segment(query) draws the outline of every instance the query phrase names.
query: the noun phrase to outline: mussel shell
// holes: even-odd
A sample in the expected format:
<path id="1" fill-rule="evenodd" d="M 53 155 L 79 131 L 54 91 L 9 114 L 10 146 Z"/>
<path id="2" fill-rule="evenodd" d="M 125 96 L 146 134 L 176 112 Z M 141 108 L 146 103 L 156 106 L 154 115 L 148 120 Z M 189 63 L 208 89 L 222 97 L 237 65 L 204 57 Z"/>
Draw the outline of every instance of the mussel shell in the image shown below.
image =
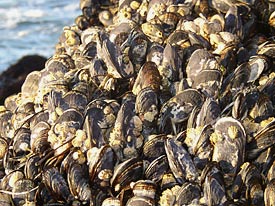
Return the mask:
<path id="1" fill-rule="evenodd" d="M 274 57 L 275 53 L 274 47 L 275 45 L 273 43 L 267 44 L 266 42 L 264 43 L 263 44 L 259 46 L 258 53 L 258 54 L 267 56 L 268 57 L 272 59 Z"/>
<path id="2" fill-rule="evenodd" d="M 161 155 L 150 163 L 146 169 L 144 173 L 145 173 L 146 180 L 147 179 L 151 180 L 157 183 L 161 181 L 164 174 L 166 174 L 169 170 L 168 160 L 166 156 L 167 155 Z"/>
<path id="3" fill-rule="evenodd" d="M 68 169 L 67 174 L 67 180 L 69 188 L 71 192 L 74 196 L 78 197 L 79 200 L 86 202 L 90 201 L 92 197 L 92 193 L 89 182 L 88 173 L 88 168 L 86 164 L 82 164 L 82 165 L 75 163 L 77 164 L 71 164 Z"/>
<path id="4" fill-rule="evenodd" d="M 0 204 L 3 206 L 11 206 L 12 202 L 10 196 L 10 195 L 2 193 L 0 193 Z"/>
<path id="5" fill-rule="evenodd" d="M 153 199 L 146 197 L 135 196 L 131 198 L 127 201 L 126 206 L 141 206 L 139 205 L 148 206 L 154 206 L 155 204 L 155 203 L 154 199 Z"/>
<path id="6" fill-rule="evenodd" d="M 110 182 L 112 187 L 115 191 L 119 191 L 125 188 L 129 187 L 131 182 L 139 180 L 143 175 L 143 161 L 142 161 L 137 158 L 131 158 L 121 163 L 115 167 L 114 173 L 112 177 Z"/>
<path id="7" fill-rule="evenodd" d="M 192 85 L 192 88 L 200 89 L 206 96 L 215 98 L 219 95 L 219 91 L 222 83 L 222 74 L 220 70 L 212 69 L 205 69 L 201 71 L 194 77 L 194 81 Z"/>
<path id="8" fill-rule="evenodd" d="M 219 165 L 214 161 L 208 163 L 202 172 L 201 177 L 201 182 L 202 184 L 204 197 L 207 205 L 209 205 L 224 204 L 227 200 L 226 193 L 224 180 L 223 178 L 223 174 L 221 173 Z"/>
<path id="9" fill-rule="evenodd" d="M 40 71 L 34 71 L 30 73 L 29 73 L 26 78 L 21 88 L 22 96 L 25 97 L 35 97 L 35 95 L 37 95 L 38 88 L 39 82 L 40 77 L 41 79 L 41 75 Z"/>
<path id="10" fill-rule="evenodd" d="M 197 169 L 196 168 L 192 160 L 190 155 L 181 144 L 180 142 L 175 140 L 171 138 L 168 138 L 165 142 L 165 149 L 171 171 L 172 171 L 177 181 L 181 184 L 186 180 L 193 181 L 197 181 L 198 175 Z"/>
<path id="11" fill-rule="evenodd" d="M 150 87 L 146 87 L 146 88 L 140 90 L 140 91 L 137 96 L 135 106 L 135 110 L 136 112 L 139 116 L 145 127 L 146 126 L 151 127 L 156 126 L 156 121 L 158 117 L 159 112 L 158 105 L 158 96 L 156 92 L 152 89 Z"/>
<path id="12" fill-rule="evenodd" d="M 15 204 L 15 205 L 19 206 L 20 205 L 24 202 L 34 202 L 35 200 L 35 191 L 33 191 L 29 192 L 27 191 L 29 191 L 32 190 L 35 186 L 34 182 L 30 179 L 21 179 L 16 182 L 14 187 L 13 188 L 12 193 L 14 193 L 12 196 L 13 200 Z M 25 192 L 28 192 L 29 193 L 25 194 L 23 193 Z M 19 194 L 21 191 L 23 194 Z"/>
<path id="13" fill-rule="evenodd" d="M 184 48 L 190 45 L 188 33 L 184 31 L 180 30 L 176 30 L 174 31 L 167 37 L 166 41 L 173 46 L 177 45 L 182 47 L 183 48 Z"/>
<path id="14" fill-rule="evenodd" d="M 179 93 L 162 105 L 160 112 L 160 123 L 159 127 L 161 132 L 169 134 L 172 130 L 171 126 L 175 126 L 174 124 L 178 123 L 182 123 L 187 120 L 191 113 L 194 107 L 196 106 L 200 107 L 202 105 L 204 97 L 203 96 L 198 90 L 194 89 L 187 89 Z M 177 132 L 179 131 L 175 131 L 173 132 Z"/>
<path id="15" fill-rule="evenodd" d="M 275 200 L 274 196 L 275 198 L 275 179 L 272 179 L 272 180 L 268 182 L 264 192 L 264 202 L 266 206 L 270 206 L 274 205 Z"/>
<path id="16" fill-rule="evenodd" d="M 118 198 L 112 197 L 108 197 L 110 198 L 107 198 L 103 201 L 101 206 L 121 206 L 121 202 Z"/>
<path id="17" fill-rule="evenodd" d="M 74 108 L 81 112 L 85 112 L 84 111 L 88 102 L 87 97 L 83 94 L 79 92 L 73 91 L 69 92 L 67 92 L 63 97 L 65 104 L 67 104 L 69 108 Z"/>
<path id="18" fill-rule="evenodd" d="M 109 145 L 105 145 L 98 149 L 94 148 L 91 149 L 97 151 L 90 153 L 88 151 L 87 158 L 88 158 L 89 170 L 90 181 L 92 182 L 97 178 L 99 173 L 104 170 L 108 170 L 112 171 L 114 170 L 114 166 L 116 162 L 116 159 L 115 154 L 111 147 Z M 90 155 L 91 153 L 91 157 Z"/>
<path id="19" fill-rule="evenodd" d="M 48 118 L 49 120 L 49 115 L 48 111 L 42 111 L 37 113 L 31 118 L 30 125 L 31 132 L 32 130 L 33 132 L 34 126 L 35 128 L 38 123 L 43 122 L 47 124 Z"/>
<path id="20" fill-rule="evenodd" d="M 50 144 L 48 141 L 48 133 L 50 130 L 50 125 L 46 122 L 42 121 L 38 123 L 37 123 L 33 129 L 30 138 L 30 147 L 33 152 L 38 153 L 40 154 L 44 152 L 48 149 L 50 148 Z"/>
<path id="21" fill-rule="evenodd" d="M 273 175 L 275 175 L 275 172 L 273 172 L 274 168 L 275 165 L 273 165 L 275 158 L 275 147 L 271 146 L 266 150 L 260 153 L 260 154 L 253 162 L 253 163 L 264 176 L 266 176 L 269 181 L 274 178 Z"/>
<path id="22" fill-rule="evenodd" d="M 216 122 L 215 127 L 215 134 L 218 136 L 211 139 L 214 141 L 214 148 L 213 152 L 212 161 L 217 161 L 220 165 L 223 172 L 225 176 L 225 179 L 229 184 L 236 173 L 244 160 L 244 156 L 246 139 L 246 133 L 244 128 L 242 124 L 237 120 L 231 117 L 223 117 Z"/>
<path id="23" fill-rule="evenodd" d="M 1 137 L 0 138 L 0 158 L 1 160 L 4 156 L 8 148 L 8 142 L 5 138 Z"/>
<path id="24" fill-rule="evenodd" d="M 4 106 L 6 109 L 7 110 L 8 110 L 14 113 L 15 112 L 17 107 L 18 107 L 18 103 L 16 101 L 18 98 L 18 94 L 13 94 L 15 95 L 11 95 L 5 98 L 4 102 Z"/>
<path id="25" fill-rule="evenodd" d="M 166 12 L 162 14 L 158 16 L 158 17 L 162 24 L 163 28 L 164 31 L 166 35 L 168 35 L 173 31 L 174 31 L 179 20 L 179 16 L 175 13 L 171 12 Z"/>
<path id="26" fill-rule="evenodd" d="M 167 43 L 165 47 L 164 46 L 162 65 L 160 71 L 160 72 L 164 79 L 167 78 L 170 82 L 178 81 L 183 78 L 183 74 L 181 69 L 182 67 L 182 62 L 181 57 L 178 48 L 178 47 L 170 45 L 172 44 Z"/>
<path id="27" fill-rule="evenodd" d="M 30 139 L 31 133 L 30 129 L 25 128 L 21 128 L 17 130 L 13 140 L 13 149 L 15 153 L 16 156 L 20 156 L 29 152 L 30 146 Z"/>
<path id="28" fill-rule="evenodd" d="M 193 183 L 187 182 L 186 183 L 185 182 L 177 192 L 176 199 L 176 200 L 177 205 L 187 205 L 193 203 L 191 202 L 197 199 L 198 200 L 200 198 L 201 194 L 201 189 L 199 185 Z"/>
<path id="29" fill-rule="evenodd" d="M 263 179 L 258 169 L 252 164 L 248 162 L 245 162 L 241 167 L 241 169 L 237 175 L 233 183 L 232 188 L 234 188 L 232 191 L 232 197 L 235 199 L 240 199 L 241 195 L 245 194 L 245 199 L 246 199 L 252 202 L 250 203 L 254 205 L 259 205 L 264 204 L 264 194 L 262 186 L 263 182 Z"/>
<path id="30" fill-rule="evenodd" d="M 256 101 L 253 106 L 250 110 L 249 112 L 249 116 L 253 118 L 256 123 L 257 121 L 257 123 L 267 119 L 270 117 L 274 116 L 274 106 L 272 96 L 266 94 L 262 92 L 260 92 L 258 96 L 255 98 L 257 98 Z M 253 103 L 251 100 L 249 103 Z"/>
<path id="31" fill-rule="evenodd" d="M 2 179 L 1 184 L 1 189 L 9 191 L 13 189 L 12 188 L 16 185 L 14 184 L 19 180 L 24 178 L 25 177 L 24 173 L 20 170 L 14 170 L 4 176 Z"/>
<path id="32" fill-rule="evenodd" d="M 61 174 L 57 169 L 56 167 L 53 167 L 49 168 L 44 171 L 43 170 L 42 178 L 43 176 L 43 181 L 46 186 L 56 198 L 60 200 L 61 199 L 65 200 L 69 202 L 73 199 L 73 197 L 70 192 L 67 182 Z"/>
<path id="33" fill-rule="evenodd" d="M 191 155 L 194 155 L 193 161 L 197 169 L 202 170 L 203 170 L 206 165 L 209 161 L 211 161 L 213 150 L 213 146 L 210 142 L 210 137 L 214 130 L 211 125 L 205 125 L 198 134 L 194 137 L 192 136 L 194 135 L 187 135 L 187 136 L 184 142 L 188 146 L 188 150 Z M 196 131 L 191 131 L 194 132 Z"/>
<path id="34" fill-rule="evenodd" d="M 78 27 L 80 30 L 84 30 L 88 28 L 90 24 L 89 23 L 88 19 L 83 15 L 80 15 L 75 18 L 75 23 Z"/>
<path id="35" fill-rule="evenodd" d="M 150 138 L 143 146 L 143 154 L 147 160 L 148 159 L 150 161 L 155 159 L 165 154 L 164 143 L 167 138 L 167 136 L 165 135 L 153 135 L 155 136 L 150 136 Z"/>
<path id="36" fill-rule="evenodd" d="M 137 66 L 142 65 L 145 63 L 147 52 L 149 45 L 147 37 L 141 32 L 137 32 L 132 35 L 134 35 L 130 41 L 131 43 L 129 50 L 129 57 L 132 63 Z M 139 69 L 139 67 L 135 68 L 138 69 Z"/>
<path id="37" fill-rule="evenodd" d="M 30 156 L 29 156 L 26 162 L 24 170 L 25 175 L 27 179 L 30 179 L 36 182 L 38 179 L 40 182 L 41 178 L 39 178 L 39 174 L 41 171 L 41 166 L 36 163 L 41 159 L 39 155 L 38 154 L 34 154 Z"/>
<path id="38" fill-rule="evenodd" d="M 188 34 L 190 43 L 192 44 L 190 45 L 201 45 L 202 47 L 207 49 L 207 50 L 211 49 L 211 45 L 210 45 L 209 41 L 202 36 L 193 32 L 190 31 Z"/>
<path id="39" fill-rule="evenodd" d="M 260 153 L 268 148 L 274 144 L 274 132 L 275 122 L 274 120 L 271 122 L 259 131 L 255 135 L 253 139 L 247 146 L 247 158 L 249 159 L 253 159 L 257 157 Z"/>
<path id="40" fill-rule="evenodd" d="M 187 77 L 191 79 L 192 81 L 193 82 L 196 76 L 204 69 L 214 69 L 210 67 L 213 65 L 213 60 L 214 62 L 216 61 L 214 58 L 213 54 L 212 54 L 208 51 L 204 49 L 198 49 L 193 52 L 188 61 L 188 63 L 186 67 L 186 71 Z"/>
<path id="41" fill-rule="evenodd" d="M 258 79 L 262 73 L 263 72 L 268 70 L 270 65 L 269 64 L 268 60 L 265 56 L 261 55 L 256 55 L 258 56 L 254 56 L 250 57 L 249 62 L 248 62 L 250 65 L 250 75 L 248 81 L 248 82 L 252 82 Z"/>
<path id="42" fill-rule="evenodd" d="M 54 131 L 55 131 L 57 135 L 59 131 L 56 130 L 56 125 L 60 124 L 64 124 L 63 125 L 67 123 L 69 125 L 77 129 L 79 129 L 83 122 L 83 114 L 81 113 L 77 110 L 73 108 L 67 110 L 58 118 L 54 127 Z"/>
<path id="43" fill-rule="evenodd" d="M 151 180 L 139 180 L 139 181 L 131 183 L 131 185 L 130 185 L 132 189 L 134 196 L 147 197 L 152 198 L 150 199 L 155 199 L 155 197 L 157 186 L 155 182 Z"/>
<path id="44" fill-rule="evenodd" d="M 224 93 L 228 92 L 228 91 L 232 92 L 232 96 L 233 96 L 245 86 L 247 85 L 249 79 L 250 71 L 250 65 L 246 62 L 237 67 L 234 71 L 234 72 L 228 75 L 224 80 L 221 88 L 221 92 Z"/>
<path id="45" fill-rule="evenodd" d="M 0 136 L 6 138 L 12 138 L 11 133 L 13 127 L 11 123 L 11 119 L 13 115 L 13 113 L 11 111 L 7 110 L 5 111 L 0 111 Z"/>
<path id="46" fill-rule="evenodd" d="M 218 102 L 210 98 L 207 98 L 203 104 L 197 116 L 196 121 L 196 126 L 198 127 L 210 124 L 213 125 L 220 115 L 221 114 L 221 110 L 219 105 Z"/>
<path id="47" fill-rule="evenodd" d="M 150 61 L 155 63 L 158 67 L 162 62 L 163 58 L 164 47 L 162 45 L 155 42 L 154 42 L 148 50 L 146 58 L 146 60 L 150 62 Z"/>
<path id="48" fill-rule="evenodd" d="M 146 63 L 145 62 L 139 71 L 139 72 L 132 89 L 133 93 L 136 95 L 140 92 L 141 89 L 148 87 L 152 88 L 155 92 L 158 92 L 160 88 L 161 82 L 161 77 L 158 69 L 156 64 L 154 62 L 148 61 Z"/>
<path id="49" fill-rule="evenodd" d="M 133 28 L 134 25 L 128 22 L 122 22 L 114 27 L 110 32 L 109 37 L 110 35 L 110 41 L 111 41 L 117 45 L 117 46 L 121 46 L 127 39 L 130 33 Z"/>

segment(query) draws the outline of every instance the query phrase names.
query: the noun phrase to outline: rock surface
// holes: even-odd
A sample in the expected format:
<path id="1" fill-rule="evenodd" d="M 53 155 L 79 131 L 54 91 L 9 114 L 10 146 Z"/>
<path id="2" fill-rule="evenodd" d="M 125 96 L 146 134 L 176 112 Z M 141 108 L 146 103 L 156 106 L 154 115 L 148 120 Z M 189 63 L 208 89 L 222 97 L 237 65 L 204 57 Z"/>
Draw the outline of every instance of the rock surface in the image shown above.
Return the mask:
<path id="1" fill-rule="evenodd" d="M 13 94 L 20 92 L 21 87 L 27 75 L 31 72 L 35 70 L 40 70 L 44 68 L 46 60 L 48 60 L 46 58 L 38 55 L 26 55 L 28 56 L 24 56 L 18 60 L 15 64 L 11 65 L 8 69 L 1 73 L 0 78 L 0 102 L 2 105 L 5 99 L 5 98 Z"/>

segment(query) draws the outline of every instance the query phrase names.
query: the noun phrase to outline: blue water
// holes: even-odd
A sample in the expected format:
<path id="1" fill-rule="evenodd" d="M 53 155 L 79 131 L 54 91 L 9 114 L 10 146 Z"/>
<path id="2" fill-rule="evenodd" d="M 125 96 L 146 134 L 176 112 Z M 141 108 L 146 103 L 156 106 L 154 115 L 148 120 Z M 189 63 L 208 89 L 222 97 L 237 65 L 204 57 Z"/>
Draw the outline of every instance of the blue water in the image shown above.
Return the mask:
<path id="1" fill-rule="evenodd" d="M 53 55 L 55 44 L 56 44 L 64 26 L 70 25 L 74 25 L 74 18 L 81 14 L 79 7 L 79 0 L 0 0 L 0 73 L 10 65 L 14 63 L 22 56 L 30 54 L 39 54 L 48 58 Z"/>

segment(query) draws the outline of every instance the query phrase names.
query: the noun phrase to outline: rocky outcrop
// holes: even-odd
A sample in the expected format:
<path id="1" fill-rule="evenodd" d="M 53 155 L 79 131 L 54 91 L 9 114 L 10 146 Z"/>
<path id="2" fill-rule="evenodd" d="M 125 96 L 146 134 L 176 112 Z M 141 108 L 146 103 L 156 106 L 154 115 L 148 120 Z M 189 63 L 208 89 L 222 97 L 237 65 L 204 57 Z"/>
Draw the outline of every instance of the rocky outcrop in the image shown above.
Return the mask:
<path id="1" fill-rule="evenodd" d="M 1 73 L 0 78 L 0 104 L 3 104 L 5 98 L 13 94 L 20 92 L 21 87 L 27 75 L 31 72 L 35 70 L 40 70 L 44 68 L 46 60 L 48 60 L 46 58 L 38 55 L 26 55 L 28 56 L 24 56 L 18 60 L 15 64 L 11 65 L 8 69 Z"/>

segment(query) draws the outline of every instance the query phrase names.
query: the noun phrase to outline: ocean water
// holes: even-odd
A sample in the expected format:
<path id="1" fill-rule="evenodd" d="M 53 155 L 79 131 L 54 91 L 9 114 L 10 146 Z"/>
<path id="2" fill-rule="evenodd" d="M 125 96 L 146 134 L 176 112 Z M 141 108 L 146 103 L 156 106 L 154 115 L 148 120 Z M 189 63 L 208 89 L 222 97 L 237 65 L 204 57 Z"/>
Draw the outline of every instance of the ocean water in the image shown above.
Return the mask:
<path id="1" fill-rule="evenodd" d="M 64 26 L 70 25 L 74 25 L 74 18 L 81 14 L 79 7 L 79 0 L 0 0 L 0 73 L 10 65 L 16 62 L 20 58 L 25 55 L 34 54 L 42 55 L 48 58 L 53 55 L 55 44 L 56 44 Z"/>

